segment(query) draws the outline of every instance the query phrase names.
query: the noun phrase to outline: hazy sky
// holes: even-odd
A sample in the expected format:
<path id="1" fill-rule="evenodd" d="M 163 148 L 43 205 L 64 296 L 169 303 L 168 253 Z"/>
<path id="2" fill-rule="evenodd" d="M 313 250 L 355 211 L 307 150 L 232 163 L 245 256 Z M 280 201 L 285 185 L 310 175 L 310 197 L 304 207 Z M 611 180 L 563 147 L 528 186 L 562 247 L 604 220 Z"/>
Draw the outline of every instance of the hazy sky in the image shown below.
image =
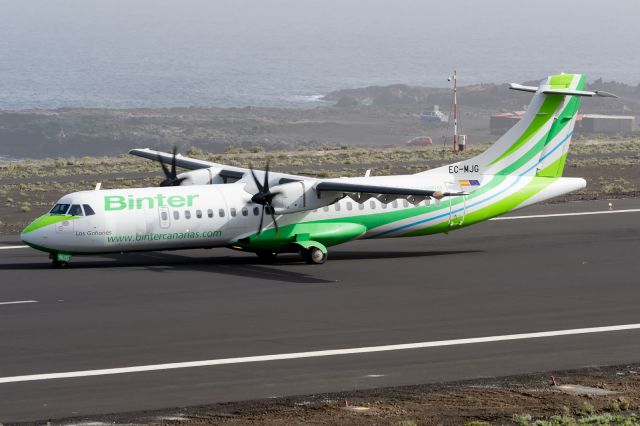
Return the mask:
<path id="1" fill-rule="evenodd" d="M 246 95 L 275 96 L 269 86 L 301 95 L 366 84 L 410 83 L 432 85 L 447 82 L 443 78 L 455 66 L 467 82 L 529 80 L 560 71 L 589 73 L 589 77 L 640 83 L 640 59 L 638 55 L 640 4 L 639 0 L 567 0 L 561 1 L 465 0 L 242 0 L 224 1 L 202 0 L 0 0 L 0 93 L 27 96 L 12 92 L 24 87 L 38 87 L 30 96 L 59 97 L 61 93 L 82 103 L 82 93 L 96 92 L 95 96 L 123 98 L 148 96 L 149 91 L 183 85 L 195 103 Z M 198 101 L 196 88 L 212 95 Z M 45 88 L 58 91 L 47 95 Z"/>

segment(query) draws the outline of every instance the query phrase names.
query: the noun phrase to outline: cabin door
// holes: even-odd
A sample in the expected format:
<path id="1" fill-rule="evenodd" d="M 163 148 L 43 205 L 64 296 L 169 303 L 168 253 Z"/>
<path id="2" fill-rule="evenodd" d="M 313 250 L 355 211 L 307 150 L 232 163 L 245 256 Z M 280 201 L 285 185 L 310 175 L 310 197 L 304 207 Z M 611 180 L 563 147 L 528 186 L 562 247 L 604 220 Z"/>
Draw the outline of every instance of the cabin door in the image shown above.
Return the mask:
<path id="1" fill-rule="evenodd" d="M 466 211 L 466 204 L 467 198 L 466 194 L 461 196 L 451 196 L 447 197 L 449 205 L 449 227 L 454 228 L 463 225 L 465 219 Z M 450 192 L 462 192 L 462 188 L 456 183 L 452 183 L 447 185 L 447 190 Z"/>

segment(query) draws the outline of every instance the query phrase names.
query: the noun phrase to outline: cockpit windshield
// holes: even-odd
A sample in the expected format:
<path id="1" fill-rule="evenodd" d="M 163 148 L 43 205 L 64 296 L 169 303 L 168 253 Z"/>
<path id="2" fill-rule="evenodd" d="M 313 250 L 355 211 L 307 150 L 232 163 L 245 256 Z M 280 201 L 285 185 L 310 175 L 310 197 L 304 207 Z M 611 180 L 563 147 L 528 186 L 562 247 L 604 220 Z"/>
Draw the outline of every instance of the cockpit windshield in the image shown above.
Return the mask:
<path id="1" fill-rule="evenodd" d="M 51 210 L 49 213 L 52 214 L 62 215 L 66 214 L 70 206 L 70 204 L 56 204 Z"/>
<path id="2" fill-rule="evenodd" d="M 69 210 L 68 214 L 72 216 L 83 216 L 83 212 L 81 206 L 78 204 L 73 204 Z"/>

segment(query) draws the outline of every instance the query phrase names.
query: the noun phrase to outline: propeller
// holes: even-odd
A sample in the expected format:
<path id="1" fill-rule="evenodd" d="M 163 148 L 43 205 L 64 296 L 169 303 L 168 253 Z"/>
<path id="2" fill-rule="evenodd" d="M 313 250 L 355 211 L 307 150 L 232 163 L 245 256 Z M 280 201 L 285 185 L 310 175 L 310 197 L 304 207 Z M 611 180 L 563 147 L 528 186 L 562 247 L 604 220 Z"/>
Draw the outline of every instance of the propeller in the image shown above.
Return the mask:
<path id="1" fill-rule="evenodd" d="M 161 155 L 158 155 L 158 160 L 162 167 L 165 177 L 165 178 L 160 184 L 161 187 L 172 186 L 180 186 L 185 177 L 177 178 L 176 165 L 177 147 L 173 146 L 172 155 L 171 169 L 170 170 L 162 160 Z"/>
<path id="2" fill-rule="evenodd" d="M 269 213 L 273 221 L 276 232 L 276 238 L 279 238 L 279 228 L 276 221 L 274 209 L 272 205 L 272 201 L 275 196 L 280 194 L 277 192 L 271 192 L 269 188 L 269 162 L 267 161 L 264 178 L 264 183 L 261 183 L 256 176 L 252 166 L 249 167 L 254 181 L 258 190 L 258 192 L 252 196 L 251 201 L 257 204 L 262 205 L 262 209 L 258 231 L 258 236 L 261 232 L 263 227 L 263 222 L 265 210 Z"/>

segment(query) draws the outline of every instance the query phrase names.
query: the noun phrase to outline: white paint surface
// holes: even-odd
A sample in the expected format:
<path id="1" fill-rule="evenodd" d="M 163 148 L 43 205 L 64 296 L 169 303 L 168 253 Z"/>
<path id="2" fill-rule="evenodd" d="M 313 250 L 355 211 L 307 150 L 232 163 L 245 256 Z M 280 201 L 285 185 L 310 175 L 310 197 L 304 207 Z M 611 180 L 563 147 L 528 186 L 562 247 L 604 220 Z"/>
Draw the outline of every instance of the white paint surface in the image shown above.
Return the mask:
<path id="1" fill-rule="evenodd" d="M 6 305 L 21 304 L 34 303 L 38 303 L 38 301 L 34 300 L 23 300 L 21 301 L 14 301 L 4 302 L 0 302 L 0 305 Z"/>
<path id="2" fill-rule="evenodd" d="M 103 369 L 13 376 L 0 378 L 0 384 L 70 378 L 76 378 L 105 375 L 123 374 L 187 368 L 249 363 L 323 357 L 330 356 L 349 355 L 441 347 L 483 343 L 487 343 L 575 335 L 634 330 L 640 329 L 640 324 L 628 324 L 608 326 L 561 330 L 481 337 L 401 344 L 355 348 L 320 350 L 316 351 L 253 356 L 158 364 L 111 368 Z"/>

